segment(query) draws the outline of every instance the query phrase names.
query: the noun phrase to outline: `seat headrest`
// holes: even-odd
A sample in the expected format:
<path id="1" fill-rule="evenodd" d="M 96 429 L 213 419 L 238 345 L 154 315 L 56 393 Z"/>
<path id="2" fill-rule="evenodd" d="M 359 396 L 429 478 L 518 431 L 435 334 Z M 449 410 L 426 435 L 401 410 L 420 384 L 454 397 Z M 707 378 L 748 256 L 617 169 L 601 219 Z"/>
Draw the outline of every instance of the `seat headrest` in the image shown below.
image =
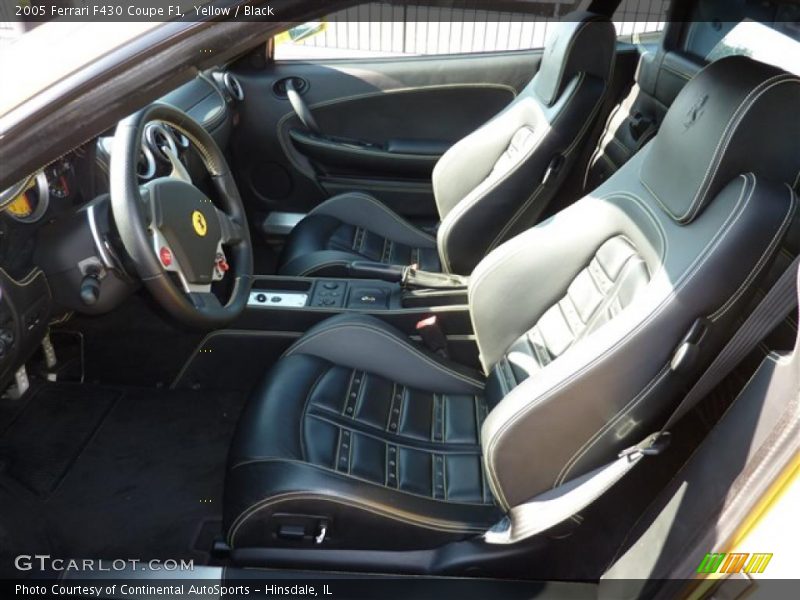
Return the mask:
<path id="1" fill-rule="evenodd" d="M 727 183 L 736 176 L 750 172 L 774 181 L 792 183 L 800 170 L 800 120 L 797 112 L 800 105 L 800 79 L 779 69 L 742 56 L 732 56 L 710 64 L 686 85 L 676 98 L 666 115 L 659 132 L 651 144 L 640 171 L 640 180 L 671 218 L 682 224 L 689 224 Z"/>
<path id="2" fill-rule="evenodd" d="M 614 57 L 616 34 L 613 24 L 604 17 L 589 12 L 574 12 L 565 16 L 550 33 L 546 41 L 540 67 L 533 81 L 534 91 L 541 100 L 549 106 L 556 101 L 569 81 L 576 75 L 582 72 L 608 80 Z"/>

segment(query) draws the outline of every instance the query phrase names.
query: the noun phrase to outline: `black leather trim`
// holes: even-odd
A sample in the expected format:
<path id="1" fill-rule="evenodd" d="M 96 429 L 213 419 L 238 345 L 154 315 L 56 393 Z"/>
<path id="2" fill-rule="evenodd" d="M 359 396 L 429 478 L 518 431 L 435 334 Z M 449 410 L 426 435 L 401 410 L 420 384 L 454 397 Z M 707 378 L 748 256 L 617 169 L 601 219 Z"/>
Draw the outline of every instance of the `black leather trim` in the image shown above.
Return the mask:
<path id="1" fill-rule="evenodd" d="M 287 243 L 281 269 L 284 274 L 344 275 L 346 257 L 322 253 L 331 250 L 352 252 L 356 257 L 403 265 L 417 262 L 425 270 L 467 275 L 491 249 L 536 223 L 565 180 L 578 155 L 577 151 L 594 122 L 606 96 L 612 68 L 616 40 L 612 23 L 595 15 L 581 13 L 567 16 L 545 50 L 542 69 L 508 107 L 450 148 L 440 159 L 433 170 L 432 182 L 440 223 L 435 244 L 413 243 L 397 237 L 398 224 L 387 225 L 386 216 L 357 209 L 366 206 L 348 198 L 353 208 L 343 212 L 344 203 L 339 196 L 324 203 L 300 224 Z M 359 234 L 347 228 L 347 224 L 359 227 L 380 237 L 376 242 L 382 251 L 365 253 L 356 249 L 354 240 Z M 337 230 L 314 216 L 322 213 L 336 217 L 342 226 Z M 394 255 L 387 256 L 385 240 L 396 241 L 409 247 L 399 247 Z M 368 149 L 352 151 L 373 159 L 387 153 Z M 420 161 L 417 155 L 397 155 L 404 161 Z M 346 239 L 344 244 L 332 241 L 336 230 Z M 436 248 L 439 256 L 426 252 L 426 248 Z M 551 87 L 545 100 L 541 90 Z M 402 220 L 395 215 L 391 221 Z"/>
<path id="2" fill-rule="evenodd" d="M 719 60 L 705 68 L 682 90 L 669 110 L 641 169 L 640 180 L 670 217 L 680 224 L 687 224 L 696 218 L 712 198 L 736 175 L 752 170 L 773 181 L 792 181 L 797 173 L 797 141 L 800 137 L 800 119 L 786 119 L 781 107 L 800 104 L 800 79 L 777 68 L 759 63 L 742 56 L 734 56 Z"/>
<path id="3" fill-rule="evenodd" d="M 231 451 L 226 486 L 225 519 L 229 541 L 234 547 L 283 545 L 288 542 L 275 535 L 276 514 L 316 515 L 330 522 L 328 548 L 381 548 L 386 534 L 397 549 L 425 548 L 479 534 L 499 518 L 483 474 L 479 428 L 488 411 L 480 385 L 473 384 L 451 366 L 414 348 L 401 334 L 377 320 L 363 316 L 346 316 L 321 323 L 289 349 L 262 381 L 242 415 Z M 353 348 L 365 347 L 365 353 L 341 359 L 341 340 L 346 337 Z M 338 341 L 331 347 L 320 335 Z"/>
<path id="4" fill-rule="evenodd" d="M 470 505 L 427 499 L 356 480 L 348 476 L 322 469 L 306 463 L 269 460 L 243 464 L 229 471 L 226 483 L 225 510 L 225 527 L 228 542 L 233 548 L 293 545 L 275 536 L 273 518 L 274 513 L 322 516 L 331 524 L 324 548 L 382 549 L 389 544 L 396 549 L 426 548 L 476 536 L 494 523 L 500 515 L 496 507 L 489 505 Z"/>
<path id="5" fill-rule="evenodd" d="M 350 192 L 332 198 L 316 208 L 293 229 L 281 257 L 279 272 L 284 275 L 310 276 L 348 276 L 348 263 L 359 260 L 404 265 L 419 264 L 421 269 L 438 273 L 440 269 L 435 239 L 390 210 L 376 199 L 364 193 Z"/>
<path id="6" fill-rule="evenodd" d="M 616 35 L 613 25 L 605 18 L 586 12 L 575 12 L 565 16 L 559 26 L 552 31 L 546 43 L 541 66 L 533 82 L 533 88 L 538 97 L 547 105 L 552 105 L 563 91 L 567 83 L 580 72 L 605 80 L 609 79 L 615 45 L 607 43 L 609 39 L 616 40 Z"/>

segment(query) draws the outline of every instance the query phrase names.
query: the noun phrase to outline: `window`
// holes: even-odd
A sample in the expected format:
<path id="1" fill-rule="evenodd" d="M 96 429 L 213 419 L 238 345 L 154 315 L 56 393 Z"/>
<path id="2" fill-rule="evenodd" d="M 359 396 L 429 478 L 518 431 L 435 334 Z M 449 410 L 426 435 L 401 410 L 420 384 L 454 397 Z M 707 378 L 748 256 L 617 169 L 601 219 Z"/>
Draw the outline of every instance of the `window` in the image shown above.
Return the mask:
<path id="1" fill-rule="evenodd" d="M 437 55 L 514 51 L 543 48 L 549 29 L 564 16 L 582 6 L 582 1 L 542 0 L 531 4 L 532 12 L 528 13 L 415 5 L 411 4 L 395 5 L 385 2 L 372 2 L 332 13 L 320 21 L 304 23 L 276 37 L 275 56 L 276 60 L 316 60 L 323 59 Z M 620 38 L 631 42 L 654 33 L 657 37 L 664 27 L 669 0 L 623 0 L 613 19 Z"/>
<path id="2" fill-rule="evenodd" d="M 621 41 L 635 42 L 658 41 L 665 27 L 670 3 L 669 0 L 622 0 L 612 18 L 617 31 L 618 37 Z"/>
<path id="3" fill-rule="evenodd" d="M 328 15 L 324 20 L 300 25 L 276 38 L 275 55 L 277 60 L 355 58 L 437 55 L 511 51 L 541 48 L 551 25 L 558 21 L 560 16 L 574 9 L 578 2 L 546 0 L 535 4 L 540 13 L 516 13 L 486 10 L 410 5 L 400 6 L 377 2 L 365 4 Z"/>

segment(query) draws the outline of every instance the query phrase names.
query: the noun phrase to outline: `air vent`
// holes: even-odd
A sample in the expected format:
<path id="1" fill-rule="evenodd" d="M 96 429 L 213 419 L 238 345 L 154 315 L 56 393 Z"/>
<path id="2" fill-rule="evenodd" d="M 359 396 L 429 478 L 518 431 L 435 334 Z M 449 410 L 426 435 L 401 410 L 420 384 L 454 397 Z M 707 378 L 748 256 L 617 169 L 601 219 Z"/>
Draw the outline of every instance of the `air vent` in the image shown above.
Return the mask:
<path id="1" fill-rule="evenodd" d="M 242 86 L 238 79 L 234 75 L 227 71 L 223 76 L 223 85 L 230 96 L 240 102 L 244 100 L 244 91 Z"/>

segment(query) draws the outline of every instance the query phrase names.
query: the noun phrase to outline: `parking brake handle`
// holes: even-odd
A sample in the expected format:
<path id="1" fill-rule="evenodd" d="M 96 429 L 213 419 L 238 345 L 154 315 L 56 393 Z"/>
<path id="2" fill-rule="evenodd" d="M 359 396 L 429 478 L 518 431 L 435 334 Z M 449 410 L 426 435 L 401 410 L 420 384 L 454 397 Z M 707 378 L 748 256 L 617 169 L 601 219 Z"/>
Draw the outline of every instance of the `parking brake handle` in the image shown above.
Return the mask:
<path id="1" fill-rule="evenodd" d="M 354 261 L 349 264 L 348 269 L 349 275 L 356 278 L 371 279 L 386 281 L 392 283 L 399 283 L 402 281 L 406 267 L 375 262 L 363 261 Z"/>

